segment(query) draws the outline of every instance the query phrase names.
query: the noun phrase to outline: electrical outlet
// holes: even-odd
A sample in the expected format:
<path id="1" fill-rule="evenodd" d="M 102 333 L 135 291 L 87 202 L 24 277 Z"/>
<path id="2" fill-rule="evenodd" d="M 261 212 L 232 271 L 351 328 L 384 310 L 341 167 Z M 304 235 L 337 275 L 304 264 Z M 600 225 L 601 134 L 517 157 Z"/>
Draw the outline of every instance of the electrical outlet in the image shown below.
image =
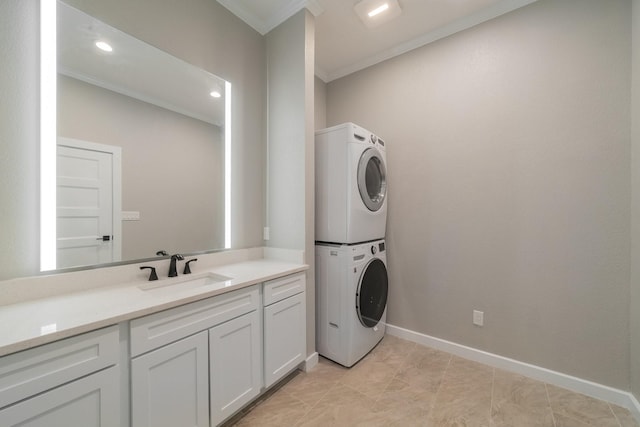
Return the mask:
<path id="1" fill-rule="evenodd" d="M 270 228 L 268 227 L 264 227 L 263 230 L 263 240 L 268 241 L 270 238 Z"/>
<path id="2" fill-rule="evenodd" d="M 477 326 L 483 326 L 484 322 L 484 313 L 483 311 L 473 310 L 473 324 Z"/>

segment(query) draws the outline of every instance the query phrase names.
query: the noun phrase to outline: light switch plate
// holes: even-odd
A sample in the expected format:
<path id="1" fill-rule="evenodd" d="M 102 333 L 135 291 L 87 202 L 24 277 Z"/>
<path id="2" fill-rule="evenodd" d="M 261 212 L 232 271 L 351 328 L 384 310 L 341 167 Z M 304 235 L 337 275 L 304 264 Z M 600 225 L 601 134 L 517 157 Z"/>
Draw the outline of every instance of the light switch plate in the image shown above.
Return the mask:
<path id="1" fill-rule="evenodd" d="M 122 211 L 121 214 L 122 221 L 136 221 L 140 220 L 140 212 L 138 211 Z"/>

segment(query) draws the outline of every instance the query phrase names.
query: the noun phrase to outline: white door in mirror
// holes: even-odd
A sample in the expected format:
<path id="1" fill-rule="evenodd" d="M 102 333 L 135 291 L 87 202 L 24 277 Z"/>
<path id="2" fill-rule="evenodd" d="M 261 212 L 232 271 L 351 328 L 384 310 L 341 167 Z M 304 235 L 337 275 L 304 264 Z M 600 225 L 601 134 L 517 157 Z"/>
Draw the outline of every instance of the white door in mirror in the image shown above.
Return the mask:
<path id="1" fill-rule="evenodd" d="M 112 178 L 113 174 L 112 153 L 89 150 L 82 148 L 59 145 L 57 157 L 57 243 L 56 268 L 64 268 L 83 265 L 90 265 L 116 261 L 113 249 L 113 191 Z"/>

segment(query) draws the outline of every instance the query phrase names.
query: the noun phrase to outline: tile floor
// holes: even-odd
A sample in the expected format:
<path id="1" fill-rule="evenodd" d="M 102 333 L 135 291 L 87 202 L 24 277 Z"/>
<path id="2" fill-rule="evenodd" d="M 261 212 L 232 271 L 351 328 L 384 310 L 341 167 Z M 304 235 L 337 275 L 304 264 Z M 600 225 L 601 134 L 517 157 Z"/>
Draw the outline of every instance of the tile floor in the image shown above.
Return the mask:
<path id="1" fill-rule="evenodd" d="M 295 374 L 279 388 L 229 422 L 226 426 L 350 426 L 483 426 L 490 427 L 513 426 L 579 427 L 584 426 L 613 427 L 640 427 L 626 409 L 538 381 L 457 357 L 450 354 L 421 346 L 411 342 L 387 335 L 375 349 L 349 370 L 324 358 L 309 372 Z"/>

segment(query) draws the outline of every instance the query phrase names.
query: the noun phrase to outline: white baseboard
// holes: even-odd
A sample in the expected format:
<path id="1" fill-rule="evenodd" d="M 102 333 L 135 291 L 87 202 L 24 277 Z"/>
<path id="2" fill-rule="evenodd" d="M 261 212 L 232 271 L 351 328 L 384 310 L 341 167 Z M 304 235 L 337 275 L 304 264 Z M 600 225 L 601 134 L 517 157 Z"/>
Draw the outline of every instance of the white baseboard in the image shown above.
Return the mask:
<path id="1" fill-rule="evenodd" d="M 304 372 L 308 372 L 309 371 L 319 363 L 319 356 L 317 352 L 315 352 L 310 355 L 307 358 L 302 364 L 301 368 Z"/>
<path id="2" fill-rule="evenodd" d="M 423 334 L 389 324 L 386 324 L 386 333 L 401 338 L 432 348 L 448 352 L 461 357 L 525 376 L 602 400 L 627 408 L 640 423 L 640 404 L 633 394 L 607 386 L 558 372 L 473 348 Z"/>

